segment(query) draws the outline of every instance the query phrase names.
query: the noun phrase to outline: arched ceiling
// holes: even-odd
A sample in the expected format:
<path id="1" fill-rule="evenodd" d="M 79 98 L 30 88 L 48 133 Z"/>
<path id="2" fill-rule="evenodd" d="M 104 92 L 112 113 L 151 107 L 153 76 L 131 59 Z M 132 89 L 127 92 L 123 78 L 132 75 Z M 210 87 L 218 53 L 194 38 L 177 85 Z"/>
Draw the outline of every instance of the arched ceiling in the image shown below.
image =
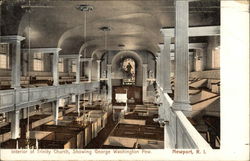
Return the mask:
<path id="1" fill-rule="evenodd" d="M 58 47 L 62 48 L 62 54 L 76 54 L 84 47 L 91 48 L 86 51 L 95 51 L 104 49 L 104 32 L 98 29 L 103 26 L 109 26 L 113 29 L 108 34 L 108 50 L 147 50 L 153 53 L 159 51 L 158 44 L 163 42 L 162 36 L 159 31 L 163 27 L 174 27 L 174 0 L 93 0 L 89 1 L 79 0 L 30 0 L 31 12 L 28 12 L 28 0 L 21 3 L 19 0 L 18 5 L 27 11 L 23 12 L 16 32 L 20 35 L 26 36 L 26 42 L 25 46 L 27 47 L 28 37 L 28 31 L 30 31 L 30 37 L 31 47 Z M 190 2 L 190 26 L 215 25 L 219 25 L 219 0 L 208 0 L 206 1 Z M 93 11 L 87 12 L 87 34 L 86 42 L 84 42 L 84 13 L 75 8 L 80 4 L 86 4 L 91 5 L 94 7 Z M 124 47 L 118 47 L 119 43 L 125 45 Z M 27 29 L 29 25 L 31 29 Z"/>

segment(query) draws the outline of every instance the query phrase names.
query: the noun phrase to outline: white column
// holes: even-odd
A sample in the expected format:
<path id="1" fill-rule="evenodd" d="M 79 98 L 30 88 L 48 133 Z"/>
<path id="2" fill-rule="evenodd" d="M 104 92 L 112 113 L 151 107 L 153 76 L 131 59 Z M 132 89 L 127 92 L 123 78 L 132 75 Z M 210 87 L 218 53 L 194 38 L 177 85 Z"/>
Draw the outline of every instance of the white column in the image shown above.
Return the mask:
<path id="1" fill-rule="evenodd" d="M 6 42 L 11 44 L 11 58 L 12 62 L 11 67 L 11 88 L 20 88 L 20 83 L 21 65 L 21 41 L 25 39 L 24 37 L 18 36 L 14 35 L 16 36 L 1 36 L 1 42 Z"/>
<path id="2" fill-rule="evenodd" d="M 175 77 L 175 58 L 172 57 L 171 60 L 171 77 Z"/>
<path id="3" fill-rule="evenodd" d="M 80 115 L 80 95 L 75 95 L 75 97 L 76 101 L 75 99 L 76 106 L 76 110 L 78 114 L 79 117 Z"/>
<path id="4" fill-rule="evenodd" d="M 170 76 L 171 70 L 171 65 L 170 54 L 171 50 L 170 49 L 171 41 L 171 37 L 164 35 L 164 45 L 163 54 L 163 58 L 162 58 L 164 63 L 163 64 L 163 69 L 164 73 L 163 74 L 164 78 L 163 81 L 164 79 L 163 86 L 163 91 L 168 93 L 172 93 L 171 86 Z"/>
<path id="5" fill-rule="evenodd" d="M 191 53 L 189 55 L 189 72 L 192 72 L 194 69 L 194 55 L 195 54 Z"/>
<path id="6" fill-rule="evenodd" d="M 155 61 L 156 59 L 156 83 L 159 84 L 159 80 L 160 80 L 159 76 L 159 72 L 160 68 L 159 70 L 160 66 L 159 56 L 156 56 Z M 157 55 L 159 55 L 158 53 Z"/>
<path id="7" fill-rule="evenodd" d="M 22 57 L 23 64 L 22 69 L 23 67 L 22 71 L 23 71 L 22 75 L 25 76 L 29 75 L 28 74 L 28 61 L 29 57 L 27 52 L 23 52 L 25 53 L 22 53 L 22 55 L 23 59 Z"/>
<path id="8" fill-rule="evenodd" d="M 147 101 L 147 73 L 148 65 L 147 64 L 143 64 L 143 88 L 142 86 L 143 94 L 143 102 Z"/>
<path id="9" fill-rule="evenodd" d="M 159 62 L 159 84 L 162 89 L 163 85 L 163 71 L 164 73 L 163 66 L 163 55 L 162 57 L 163 50 L 163 46 L 161 45 L 159 45 L 160 49 Z"/>
<path id="10" fill-rule="evenodd" d="M 58 117 L 59 109 L 59 100 L 57 99 L 56 101 L 52 102 L 52 105 L 53 117 L 55 125 L 59 124 L 58 123 L 58 119 L 59 115 Z"/>
<path id="11" fill-rule="evenodd" d="M 88 80 L 90 83 L 92 79 L 92 60 L 91 58 L 88 62 L 89 69 Z"/>
<path id="12" fill-rule="evenodd" d="M 108 98 L 107 98 L 109 103 L 113 102 L 112 101 L 112 73 L 111 75 L 112 69 L 112 65 L 111 64 L 107 64 L 107 71 L 108 85 Z"/>
<path id="13" fill-rule="evenodd" d="M 222 115 L 221 120 L 221 124 L 225 126 L 221 126 L 221 150 L 225 151 L 228 159 L 235 158 L 237 157 L 238 160 L 249 160 L 249 137 L 249 67 L 249 62 L 250 58 L 249 51 L 250 44 L 249 37 L 250 32 L 249 31 L 250 18 L 249 13 L 249 1 L 221 1 L 221 46 L 220 48 L 221 60 L 221 111 Z M 231 139 L 236 138 L 238 139 Z"/>
<path id="14" fill-rule="evenodd" d="M 27 108 L 23 108 L 22 111 L 22 119 L 26 119 L 28 116 L 28 111 L 27 113 L 28 109 L 28 106 Z"/>
<path id="15" fill-rule="evenodd" d="M 80 60 L 80 56 L 77 56 L 79 57 L 75 60 L 76 62 L 76 83 L 79 84 L 80 82 L 80 72 L 81 74 L 80 69 L 81 61 Z"/>
<path id="16" fill-rule="evenodd" d="M 189 54 L 188 43 L 188 29 L 189 15 L 188 11 L 189 7 L 189 2 L 185 0 L 186 1 L 180 0 L 175 0 L 175 7 L 176 11 L 175 20 L 175 59 L 176 63 L 175 82 L 175 86 L 174 99 L 173 108 L 176 110 L 182 110 L 187 115 L 187 111 L 191 111 L 193 109 L 192 108 L 189 103 L 190 103 L 189 98 L 189 86 L 188 84 L 189 80 L 188 73 L 189 75 L 188 68 L 189 64 L 188 61 L 189 57 L 188 52 Z"/>
<path id="17" fill-rule="evenodd" d="M 100 67 L 101 60 L 96 60 L 97 64 L 97 81 L 100 81 L 100 78 L 101 66 Z"/>
<path id="18" fill-rule="evenodd" d="M 107 101 L 107 89 L 105 85 L 103 92 L 104 100 Z"/>
<path id="19" fill-rule="evenodd" d="M 89 104 L 92 105 L 93 103 L 93 92 L 89 92 Z"/>
<path id="20" fill-rule="evenodd" d="M 58 86 L 59 82 L 59 77 L 58 66 L 59 52 L 54 52 L 53 55 L 53 84 L 54 86 Z"/>
<path id="21" fill-rule="evenodd" d="M 20 124 L 19 126 L 20 122 L 20 112 L 19 110 L 15 110 L 11 112 L 11 117 L 12 115 L 11 122 L 11 137 L 12 139 L 16 139 L 20 137 Z"/>
<path id="22" fill-rule="evenodd" d="M 160 105 L 158 109 L 158 114 L 160 119 L 164 119 L 164 108 L 163 97 L 165 96 L 163 96 L 161 91 L 158 92 L 160 92 L 159 95 L 159 101 Z"/>

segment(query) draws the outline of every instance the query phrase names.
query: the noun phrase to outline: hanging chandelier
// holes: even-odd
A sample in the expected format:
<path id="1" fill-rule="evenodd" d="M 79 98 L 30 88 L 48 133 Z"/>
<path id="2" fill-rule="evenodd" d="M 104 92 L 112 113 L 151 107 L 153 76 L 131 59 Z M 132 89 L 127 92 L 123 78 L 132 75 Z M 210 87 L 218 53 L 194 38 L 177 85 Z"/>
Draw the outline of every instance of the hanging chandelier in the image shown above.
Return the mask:
<path id="1" fill-rule="evenodd" d="M 84 4 L 79 4 L 81 5 L 77 5 L 76 8 L 77 10 L 82 11 L 91 11 L 95 8 L 93 6 Z"/>
<path id="2" fill-rule="evenodd" d="M 107 50 L 107 32 L 111 31 L 112 28 L 108 26 L 102 26 L 104 27 L 100 27 L 99 29 L 104 32 L 104 39 L 105 37 L 104 42 L 104 48 L 106 52 Z"/>
<path id="3" fill-rule="evenodd" d="M 86 36 L 87 32 L 87 12 L 93 11 L 94 7 L 90 5 L 84 4 L 79 4 L 81 5 L 77 5 L 76 8 L 78 10 L 82 12 L 84 12 L 84 25 L 83 30 L 84 44 L 86 44 L 86 40 L 87 34 Z M 84 52 L 84 57 L 86 57 L 86 47 L 85 45 Z M 80 52 L 79 55 L 80 57 Z"/>
<path id="4" fill-rule="evenodd" d="M 107 26 L 102 26 L 104 27 L 100 27 L 99 29 L 104 32 L 104 52 L 105 54 L 108 50 L 107 43 L 107 39 L 108 35 L 107 34 L 110 30 L 111 32 L 111 27 Z M 106 65 L 107 63 L 108 65 L 108 58 L 109 54 L 107 53 Z M 104 71 L 105 77 L 107 77 L 107 70 Z"/>

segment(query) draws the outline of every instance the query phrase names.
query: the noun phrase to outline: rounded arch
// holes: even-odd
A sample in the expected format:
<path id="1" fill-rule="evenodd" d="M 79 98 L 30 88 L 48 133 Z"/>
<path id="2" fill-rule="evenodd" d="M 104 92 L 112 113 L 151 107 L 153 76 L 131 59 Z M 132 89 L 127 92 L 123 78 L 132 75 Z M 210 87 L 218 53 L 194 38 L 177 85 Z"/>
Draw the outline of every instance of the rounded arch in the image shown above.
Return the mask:
<path id="1" fill-rule="evenodd" d="M 111 62 L 112 70 L 113 79 L 122 79 L 123 77 L 122 71 L 119 70 L 120 67 L 118 66 L 121 59 L 121 58 L 125 57 L 129 57 L 133 59 L 135 61 L 136 65 L 136 83 L 134 83 L 138 86 L 141 86 L 142 84 L 142 73 L 143 75 L 142 69 L 143 61 L 139 54 L 133 51 L 120 51 L 112 58 Z"/>
<path id="2" fill-rule="evenodd" d="M 119 59 L 120 57 L 124 55 L 127 56 L 131 56 L 142 65 L 143 63 L 143 61 L 141 57 L 137 52 L 133 51 L 119 51 L 119 52 L 115 54 L 115 55 L 112 59 L 111 64 L 113 64 L 115 60 Z"/>

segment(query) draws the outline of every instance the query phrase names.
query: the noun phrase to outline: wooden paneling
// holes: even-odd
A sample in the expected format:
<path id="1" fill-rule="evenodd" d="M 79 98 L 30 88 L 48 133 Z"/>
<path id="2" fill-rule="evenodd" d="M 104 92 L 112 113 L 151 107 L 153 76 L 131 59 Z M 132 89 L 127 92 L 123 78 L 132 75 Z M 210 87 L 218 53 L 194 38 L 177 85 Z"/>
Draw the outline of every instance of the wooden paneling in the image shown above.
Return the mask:
<path id="1" fill-rule="evenodd" d="M 116 103 L 115 100 L 115 94 L 118 93 L 126 93 L 126 88 L 128 91 L 128 99 L 134 98 L 135 102 L 133 103 L 138 104 L 142 104 L 142 87 L 138 86 L 113 86 L 112 97 L 113 102 L 114 104 Z"/>

